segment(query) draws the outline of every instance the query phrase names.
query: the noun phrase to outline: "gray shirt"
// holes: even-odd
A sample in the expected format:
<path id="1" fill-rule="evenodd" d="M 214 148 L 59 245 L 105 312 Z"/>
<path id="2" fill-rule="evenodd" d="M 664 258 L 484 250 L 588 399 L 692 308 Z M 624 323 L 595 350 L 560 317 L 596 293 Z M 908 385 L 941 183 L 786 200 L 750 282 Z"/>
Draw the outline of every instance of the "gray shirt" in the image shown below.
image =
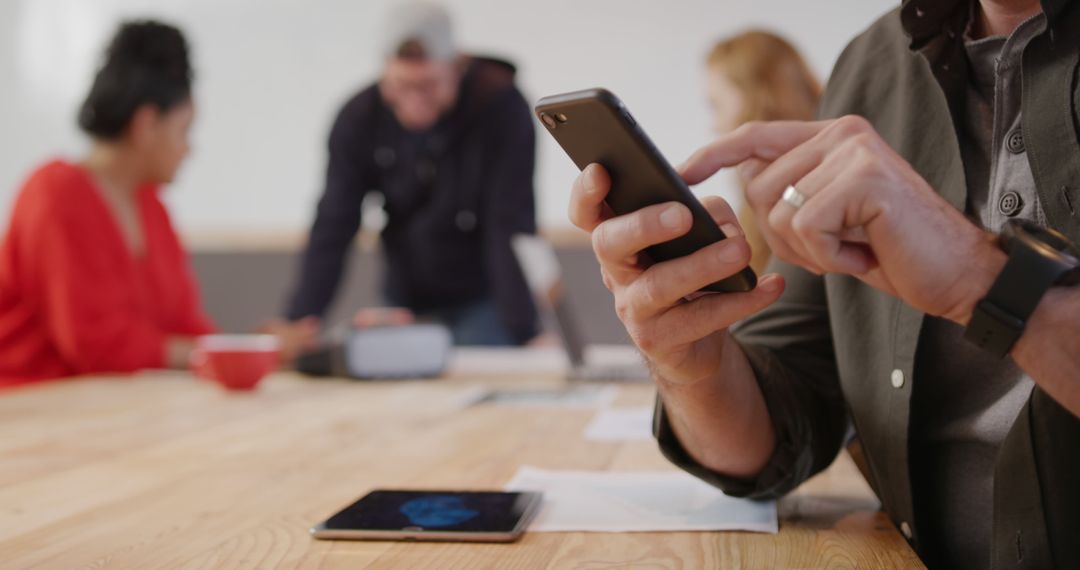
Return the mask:
<path id="1" fill-rule="evenodd" d="M 998 449 L 1035 385 L 1010 359 L 998 360 L 963 339 L 963 328 L 947 320 L 926 318 L 917 355 L 910 430 L 911 466 L 917 522 L 923 530 L 923 556 L 930 567 L 987 568 L 990 564 L 990 546 L 993 524 L 993 472 Z M 1040 14 L 1021 25 L 1010 37 L 999 36 L 965 41 L 969 64 L 969 81 L 963 115 L 956 118 L 968 190 L 966 213 L 989 231 L 999 233 L 1008 219 L 1020 218 L 1046 225 L 1021 133 L 1021 63 L 1024 46 L 1045 29 L 1045 17 Z"/>

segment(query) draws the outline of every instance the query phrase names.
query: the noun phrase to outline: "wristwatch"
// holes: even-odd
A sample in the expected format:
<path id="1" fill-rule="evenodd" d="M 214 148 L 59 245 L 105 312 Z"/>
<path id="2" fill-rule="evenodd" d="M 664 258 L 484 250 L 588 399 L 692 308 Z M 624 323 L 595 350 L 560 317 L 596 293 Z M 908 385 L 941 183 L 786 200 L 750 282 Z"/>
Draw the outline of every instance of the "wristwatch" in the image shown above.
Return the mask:
<path id="1" fill-rule="evenodd" d="M 1023 332 L 1027 321 L 1048 289 L 1056 285 L 1074 285 L 1080 282 L 1080 252 L 1065 236 L 1054 230 L 1024 220 L 1010 220 L 1005 226 L 998 242 L 1008 255 L 1008 261 L 987 294 L 976 306 L 965 332 L 965 338 L 987 351 L 1002 358 L 1008 354 Z"/>

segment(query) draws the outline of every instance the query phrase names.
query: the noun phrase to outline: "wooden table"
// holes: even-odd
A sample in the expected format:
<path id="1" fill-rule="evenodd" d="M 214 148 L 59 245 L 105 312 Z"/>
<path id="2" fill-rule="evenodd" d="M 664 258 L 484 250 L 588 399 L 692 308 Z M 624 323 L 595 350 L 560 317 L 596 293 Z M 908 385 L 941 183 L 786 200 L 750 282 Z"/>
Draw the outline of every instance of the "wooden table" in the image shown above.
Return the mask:
<path id="1" fill-rule="evenodd" d="M 502 378 L 478 375 L 423 382 L 371 383 L 307 380 L 284 373 L 271 377 L 255 393 L 233 394 L 183 374 L 151 373 L 132 378 L 102 378 L 55 382 L 0 393 L 0 568 L 441 568 L 696 568 L 921 567 L 917 558 L 878 507 L 876 500 L 847 456 L 781 503 L 781 529 L 778 535 L 733 532 L 629 534 L 529 533 L 517 544 L 499 545 L 315 541 L 306 529 L 376 487 L 456 488 L 501 488 L 524 463 L 551 469 L 600 470 L 671 469 L 652 442 L 588 443 L 581 436 L 594 411 L 473 405 L 479 386 L 554 387 L 563 384 L 549 373 Z M 652 402 L 649 386 L 622 387 L 615 406 L 639 406 Z"/>

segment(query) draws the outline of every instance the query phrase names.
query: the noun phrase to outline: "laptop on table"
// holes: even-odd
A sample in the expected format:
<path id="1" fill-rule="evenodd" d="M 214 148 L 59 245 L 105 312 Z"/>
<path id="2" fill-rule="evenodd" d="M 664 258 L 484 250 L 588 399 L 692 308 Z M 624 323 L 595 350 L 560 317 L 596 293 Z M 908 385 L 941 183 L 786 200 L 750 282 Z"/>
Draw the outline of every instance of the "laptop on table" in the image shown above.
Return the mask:
<path id="1" fill-rule="evenodd" d="M 537 305 L 538 310 L 546 328 L 556 330 L 570 362 L 568 379 L 572 381 L 597 382 L 649 382 L 651 376 L 649 370 L 635 350 L 619 351 L 617 362 L 602 362 L 596 357 L 599 347 L 590 352 L 579 325 L 578 317 L 566 299 L 562 268 L 551 245 L 536 235 L 518 234 L 512 238 L 512 248 Z M 628 353 L 633 353 L 631 358 L 622 357 Z"/>

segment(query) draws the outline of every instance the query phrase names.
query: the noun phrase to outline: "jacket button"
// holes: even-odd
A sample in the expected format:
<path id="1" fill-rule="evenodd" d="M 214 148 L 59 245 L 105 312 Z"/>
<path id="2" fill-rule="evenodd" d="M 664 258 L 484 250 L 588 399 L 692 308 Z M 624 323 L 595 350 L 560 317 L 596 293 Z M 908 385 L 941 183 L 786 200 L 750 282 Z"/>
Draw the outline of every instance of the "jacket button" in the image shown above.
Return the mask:
<path id="1" fill-rule="evenodd" d="M 455 217 L 455 223 L 459 230 L 466 233 L 473 231 L 477 225 L 477 217 L 474 212 L 467 210 L 460 210 Z"/>
<path id="2" fill-rule="evenodd" d="M 899 369 L 896 369 L 892 371 L 890 379 L 892 387 L 899 389 L 903 387 L 905 382 L 905 376 L 903 371 Z"/>
<path id="3" fill-rule="evenodd" d="M 908 522 L 904 521 L 900 523 L 900 530 L 903 535 L 906 539 L 911 540 L 913 535 L 912 530 Z"/>
<path id="4" fill-rule="evenodd" d="M 392 167 L 396 159 L 396 153 L 393 148 L 387 147 L 380 147 L 375 150 L 374 157 L 374 161 L 378 167 L 385 169 Z"/>
<path id="5" fill-rule="evenodd" d="M 1006 146 L 1009 152 L 1013 154 L 1021 154 L 1025 152 L 1025 147 L 1022 130 L 1019 126 L 1007 135 Z"/>
<path id="6" fill-rule="evenodd" d="M 1013 191 L 1008 191 L 1000 199 L 998 204 L 1000 213 L 1008 217 L 1015 217 L 1021 212 L 1024 206 L 1023 200 L 1017 192 Z"/>

